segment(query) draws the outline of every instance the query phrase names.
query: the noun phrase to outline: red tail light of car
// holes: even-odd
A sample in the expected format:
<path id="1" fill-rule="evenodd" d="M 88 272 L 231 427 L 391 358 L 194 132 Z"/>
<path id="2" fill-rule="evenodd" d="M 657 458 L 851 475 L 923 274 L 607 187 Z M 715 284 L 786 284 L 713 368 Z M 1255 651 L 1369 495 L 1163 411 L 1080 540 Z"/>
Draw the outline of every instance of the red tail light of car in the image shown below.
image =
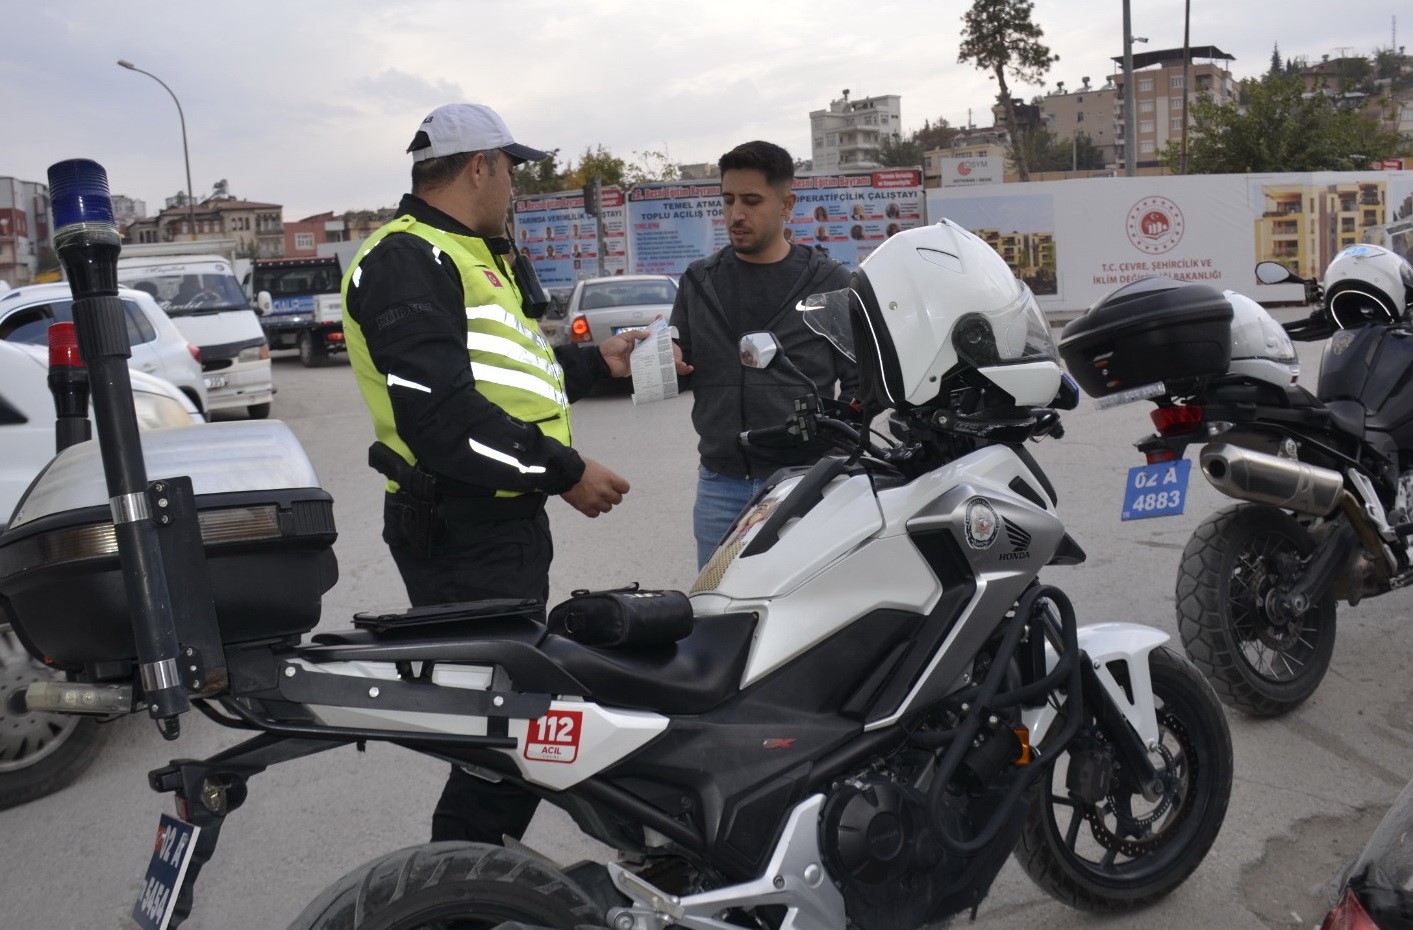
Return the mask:
<path id="1" fill-rule="evenodd" d="M 587 321 L 583 316 L 577 316 L 570 325 L 570 341 L 574 343 L 583 343 L 592 342 L 592 338 Z"/>
<path id="2" fill-rule="evenodd" d="M 199 365 L 202 361 L 202 357 L 200 348 L 193 344 L 188 343 L 187 348 L 189 353 Z"/>
<path id="3" fill-rule="evenodd" d="M 1321 930 L 1381 930 L 1366 910 L 1353 890 L 1347 888 L 1339 900 L 1326 916 L 1321 925 Z"/>

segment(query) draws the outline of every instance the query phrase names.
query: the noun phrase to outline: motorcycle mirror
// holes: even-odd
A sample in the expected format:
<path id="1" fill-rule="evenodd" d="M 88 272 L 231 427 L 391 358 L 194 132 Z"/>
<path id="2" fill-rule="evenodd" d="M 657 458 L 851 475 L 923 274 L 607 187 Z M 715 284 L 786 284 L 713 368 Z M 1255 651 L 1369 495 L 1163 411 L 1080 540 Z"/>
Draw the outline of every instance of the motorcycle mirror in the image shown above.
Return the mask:
<path id="1" fill-rule="evenodd" d="M 272 298 L 269 291 L 263 290 L 256 295 L 256 302 L 259 315 L 266 316 L 270 314 L 272 310 Z"/>
<path id="2" fill-rule="evenodd" d="M 740 340 L 739 349 L 742 365 L 749 368 L 766 369 L 773 363 L 780 351 L 779 342 L 771 332 L 754 332 L 745 334 Z"/>
<path id="3" fill-rule="evenodd" d="M 1259 282 L 1265 284 L 1296 283 L 1304 283 L 1304 280 L 1280 263 L 1272 261 L 1264 261 L 1257 264 L 1255 268 L 1255 273 Z"/>

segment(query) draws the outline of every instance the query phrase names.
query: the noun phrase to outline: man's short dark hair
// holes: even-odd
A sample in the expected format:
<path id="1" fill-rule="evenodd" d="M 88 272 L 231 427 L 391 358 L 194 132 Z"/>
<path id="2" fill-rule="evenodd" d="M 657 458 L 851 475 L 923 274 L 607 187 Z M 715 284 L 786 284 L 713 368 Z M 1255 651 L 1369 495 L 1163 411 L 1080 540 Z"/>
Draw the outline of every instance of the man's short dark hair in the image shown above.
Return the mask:
<path id="1" fill-rule="evenodd" d="M 411 192 L 415 194 L 440 188 L 452 182 L 477 153 L 485 155 L 488 161 L 490 173 L 494 175 L 501 153 L 497 148 L 479 152 L 462 152 L 413 163 L 411 175 L 412 183 Z"/>
<path id="2" fill-rule="evenodd" d="M 786 149 L 769 142 L 757 140 L 739 145 L 722 156 L 718 162 L 719 171 L 723 174 L 729 170 L 753 169 L 763 171 L 768 185 L 789 187 L 794 177 L 794 163 Z"/>

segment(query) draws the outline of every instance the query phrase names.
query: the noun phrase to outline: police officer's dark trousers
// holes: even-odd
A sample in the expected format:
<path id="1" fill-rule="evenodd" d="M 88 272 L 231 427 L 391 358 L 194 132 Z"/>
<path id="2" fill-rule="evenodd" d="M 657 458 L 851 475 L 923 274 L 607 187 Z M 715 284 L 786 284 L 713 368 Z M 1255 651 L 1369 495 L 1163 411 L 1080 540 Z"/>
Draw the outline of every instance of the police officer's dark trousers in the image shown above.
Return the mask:
<path id="1" fill-rule="evenodd" d="M 502 520 L 459 516 L 450 507 L 429 558 L 418 558 L 401 533 L 394 495 L 389 494 L 385 511 L 384 537 L 404 581 L 412 607 L 489 598 L 549 598 L 548 572 L 553 553 L 548 520 L 542 505 L 534 515 Z M 432 841 L 452 840 L 501 844 L 503 835 L 522 838 L 538 804 L 538 798 L 507 782 L 491 783 L 453 766 L 446 786 L 433 814 Z"/>

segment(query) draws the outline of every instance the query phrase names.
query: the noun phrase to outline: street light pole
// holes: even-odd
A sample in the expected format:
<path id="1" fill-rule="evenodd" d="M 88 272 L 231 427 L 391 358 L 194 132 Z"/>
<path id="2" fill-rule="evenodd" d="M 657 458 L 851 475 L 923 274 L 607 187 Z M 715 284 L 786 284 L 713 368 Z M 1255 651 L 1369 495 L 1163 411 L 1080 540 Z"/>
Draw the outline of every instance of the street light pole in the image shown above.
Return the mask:
<path id="1" fill-rule="evenodd" d="M 184 116 L 180 102 L 175 94 L 168 85 L 155 75 L 139 68 L 129 61 L 125 60 L 118 60 L 117 64 L 122 67 L 145 75 L 156 81 L 169 93 L 177 107 L 181 127 L 188 196 L 188 211 L 191 239 L 195 242 L 197 235 L 195 217 L 195 205 L 192 187 L 189 154 Z"/>
<path id="2" fill-rule="evenodd" d="M 1123 49 L 1124 102 L 1125 175 L 1132 178 L 1136 173 L 1136 95 L 1134 86 L 1132 48 L 1133 39 L 1131 23 L 1130 0 L 1122 0 L 1124 42 Z"/>

